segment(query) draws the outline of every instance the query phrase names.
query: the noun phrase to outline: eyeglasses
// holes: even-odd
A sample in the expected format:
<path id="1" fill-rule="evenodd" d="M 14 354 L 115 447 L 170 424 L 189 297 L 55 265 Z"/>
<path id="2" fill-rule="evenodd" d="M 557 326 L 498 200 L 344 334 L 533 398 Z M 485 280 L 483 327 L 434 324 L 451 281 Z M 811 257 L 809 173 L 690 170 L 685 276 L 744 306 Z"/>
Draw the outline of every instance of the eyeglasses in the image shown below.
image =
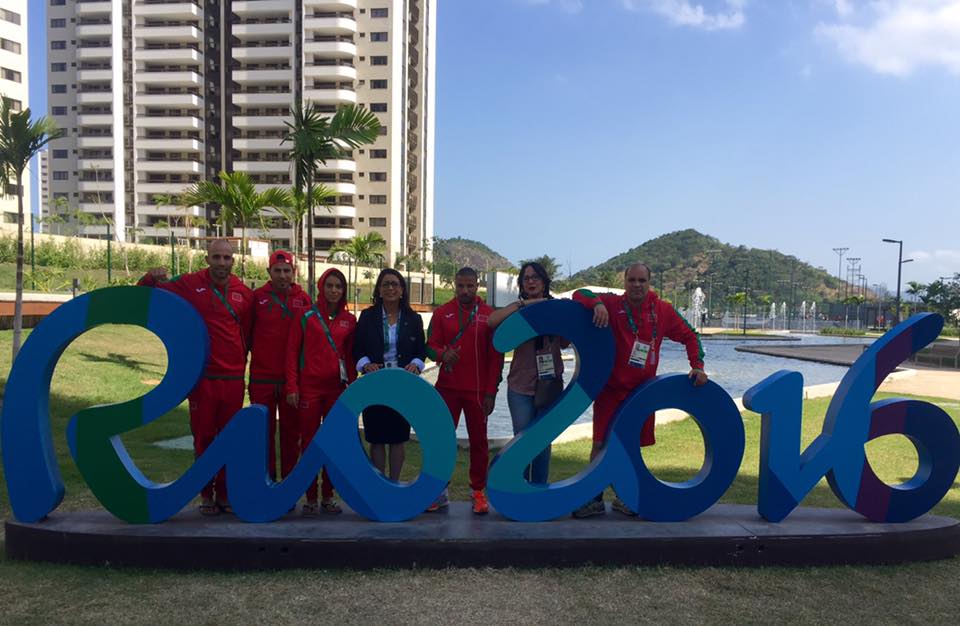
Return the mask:
<path id="1" fill-rule="evenodd" d="M 542 278 L 538 275 L 534 274 L 528 274 L 521 279 L 525 282 L 542 282 Z"/>
<path id="2" fill-rule="evenodd" d="M 400 283 L 396 281 L 383 281 L 381 284 L 381 288 L 398 288 L 400 287 Z"/>

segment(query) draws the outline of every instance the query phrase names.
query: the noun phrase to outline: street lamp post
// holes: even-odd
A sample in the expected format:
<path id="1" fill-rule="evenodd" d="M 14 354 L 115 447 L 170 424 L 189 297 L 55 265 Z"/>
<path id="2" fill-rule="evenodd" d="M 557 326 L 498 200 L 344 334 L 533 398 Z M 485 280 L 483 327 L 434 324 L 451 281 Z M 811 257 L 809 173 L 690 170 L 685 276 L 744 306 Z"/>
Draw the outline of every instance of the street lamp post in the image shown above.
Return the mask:
<path id="1" fill-rule="evenodd" d="M 898 268 L 897 283 L 896 300 L 894 318 L 894 325 L 898 324 L 900 320 L 901 290 L 901 278 L 903 261 L 902 254 L 902 240 L 898 240 L 885 238 L 882 241 L 886 243 L 894 243 L 898 244 Z"/>

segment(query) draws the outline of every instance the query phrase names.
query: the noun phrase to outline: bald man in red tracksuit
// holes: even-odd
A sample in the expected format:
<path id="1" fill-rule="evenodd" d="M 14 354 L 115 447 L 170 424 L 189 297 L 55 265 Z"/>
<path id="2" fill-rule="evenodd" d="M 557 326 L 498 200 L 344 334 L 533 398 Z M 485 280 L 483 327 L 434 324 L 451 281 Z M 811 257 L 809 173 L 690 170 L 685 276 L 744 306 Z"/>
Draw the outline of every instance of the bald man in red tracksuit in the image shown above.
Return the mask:
<path id="1" fill-rule="evenodd" d="M 270 256 L 268 270 L 271 280 L 254 291 L 252 326 L 249 396 L 251 403 L 265 405 L 268 416 L 268 468 L 270 477 L 276 481 L 276 426 L 279 409 L 281 477 L 286 477 L 296 464 L 299 457 L 299 426 L 296 409 L 285 402 L 284 386 L 285 380 L 285 357 L 288 333 L 297 323 L 302 314 L 310 309 L 311 301 L 308 294 L 293 280 L 295 269 L 293 256 L 285 250 L 277 250 Z"/>
<path id="2" fill-rule="evenodd" d="M 594 400 L 593 411 L 593 442 L 591 460 L 596 456 L 607 438 L 613 416 L 626 398 L 638 387 L 656 376 L 662 342 L 665 338 L 684 344 L 691 369 L 689 375 L 697 386 L 705 384 L 708 378 L 704 372 L 703 353 L 698 334 L 669 302 L 660 299 L 656 293 L 650 290 L 650 270 L 645 264 L 635 263 L 624 272 L 625 294 L 619 295 L 610 293 L 596 294 L 584 289 L 574 292 L 573 299 L 594 311 L 594 322 L 599 326 L 609 325 L 613 333 L 615 344 L 615 359 L 612 372 L 605 386 Z M 601 495 L 574 512 L 574 517 L 586 517 L 605 512 Z M 641 433 L 640 447 L 655 444 L 655 421 L 652 416 L 645 423 Z M 617 498 L 613 504 L 614 509 L 626 514 L 633 513 Z"/>
<path id="3" fill-rule="evenodd" d="M 317 302 L 291 326 L 286 351 L 285 393 L 288 405 L 297 408 L 300 427 L 299 436 L 299 450 L 303 452 L 311 442 L 322 422 L 347 385 L 355 380 L 357 375 L 353 352 L 356 318 L 347 309 L 347 284 L 344 275 L 338 269 L 329 269 L 319 278 Z M 334 489 L 325 468 L 322 473 L 322 501 L 318 503 L 318 486 L 315 478 L 308 489 L 302 512 L 306 517 L 320 512 L 336 514 L 341 512 L 340 506 L 334 499 Z"/>
<path id="4" fill-rule="evenodd" d="M 190 422 L 196 456 L 200 457 L 243 404 L 247 346 L 254 293 L 231 273 L 233 262 L 232 244 L 224 240 L 215 240 L 208 245 L 207 257 L 208 269 L 175 277 L 165 282 L 166 270 L 160 268 L 152 270 L 139 281 L 138 285 L 164 289 L 177 294 L 191 303 L 205 322 L 210 340 L 210 352 L 204 375 L 189 396 Z M 200 511 L 204 516 L 230 510 L 225 477 L 225 472 L 221 469 L 214 480 L 202 489 Z"/>
<path id="5" fill-rule="evenodd" d="M 474 514 L 485 514 L 490 510 L 485 491 L 489 461 L 487 418 L 492 411 L 502 373 L 504 356 L 493 348 L 493 330 L 488 327 L 487 320 L 493 309 L 476 295 L 478 276 L 471 268 L 462 268 L 455 277 L 456 297 L 433 312 L 429 328 L 427 354 L 440 365 L 436 388 L 447 405 L 456 426 L 462 412 L 465 416 L 470 448 L 470 463 L 469 472 Z M 447 504 L 447 496 L 445 491 L 429 510 L 435 510 Z"/>

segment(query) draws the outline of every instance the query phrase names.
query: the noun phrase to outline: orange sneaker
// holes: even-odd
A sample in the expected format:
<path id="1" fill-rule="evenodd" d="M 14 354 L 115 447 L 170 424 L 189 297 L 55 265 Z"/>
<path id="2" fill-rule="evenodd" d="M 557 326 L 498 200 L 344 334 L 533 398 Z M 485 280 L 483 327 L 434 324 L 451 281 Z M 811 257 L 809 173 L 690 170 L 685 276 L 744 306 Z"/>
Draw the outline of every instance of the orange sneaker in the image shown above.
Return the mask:
<path id="1" fill-rule="evenodd" d="M 472 498 L 473 504 L 472 509 L 474 514 L 487 514 L 489 511 L 489 504 L 485 492 L 481 490 L 474 490 L 472 493 Z"/>

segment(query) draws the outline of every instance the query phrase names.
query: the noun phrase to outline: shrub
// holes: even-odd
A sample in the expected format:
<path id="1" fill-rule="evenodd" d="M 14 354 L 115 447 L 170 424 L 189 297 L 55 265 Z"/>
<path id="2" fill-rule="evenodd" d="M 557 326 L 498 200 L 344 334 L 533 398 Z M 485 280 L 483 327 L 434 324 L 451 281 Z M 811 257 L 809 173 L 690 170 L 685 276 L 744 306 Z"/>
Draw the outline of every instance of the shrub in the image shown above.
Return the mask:
<path id="1" fill-rule="evenodd" d="M 838 327 L 834 326 L 826 326 L 819 329 L 819 334 L 823 335 L 838 336 L 866 336 L 866 331 L 862 329 Z"/>

